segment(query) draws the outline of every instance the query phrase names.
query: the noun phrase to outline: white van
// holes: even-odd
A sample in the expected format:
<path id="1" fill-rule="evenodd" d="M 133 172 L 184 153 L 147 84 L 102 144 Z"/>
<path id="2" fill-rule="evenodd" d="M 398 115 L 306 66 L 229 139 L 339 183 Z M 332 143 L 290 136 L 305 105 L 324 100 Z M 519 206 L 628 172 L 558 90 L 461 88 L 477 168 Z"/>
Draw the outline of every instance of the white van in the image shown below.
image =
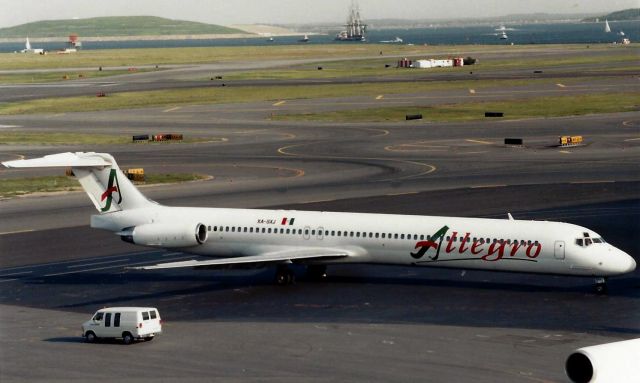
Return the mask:
<path id="1" fill-rule="evenodd" d="M 153 340 L 154 336 L 162 332 L 162 322 L 158 310 L 150 307 L 114 307 L 100 309 L 94 314 L 93 318 L 82 325 L 82 335 L 87 342 L 94 342 L 100 338 L 121 338 L 125 344 L 130 344 L 136 339 Z"/>

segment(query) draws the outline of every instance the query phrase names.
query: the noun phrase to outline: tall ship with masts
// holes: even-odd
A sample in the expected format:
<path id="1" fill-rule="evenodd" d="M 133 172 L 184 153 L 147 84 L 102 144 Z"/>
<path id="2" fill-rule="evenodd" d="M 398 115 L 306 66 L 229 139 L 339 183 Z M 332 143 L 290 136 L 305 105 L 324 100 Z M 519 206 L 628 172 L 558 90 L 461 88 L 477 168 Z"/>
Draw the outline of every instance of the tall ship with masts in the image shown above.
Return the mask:
<path id="1" fill-rule="evenodd" d="M 352 2 L 350 7 L 349 14 L 347 21 L 345 25 L 346 29 L 342 31 L 337 34 L 335 40 L 340 41 L 366 41 L 365 32 L 366 34 L 367 25 L 363 23 L 362 19 L 361 19 L 359 7 L 356 3 Z"/>

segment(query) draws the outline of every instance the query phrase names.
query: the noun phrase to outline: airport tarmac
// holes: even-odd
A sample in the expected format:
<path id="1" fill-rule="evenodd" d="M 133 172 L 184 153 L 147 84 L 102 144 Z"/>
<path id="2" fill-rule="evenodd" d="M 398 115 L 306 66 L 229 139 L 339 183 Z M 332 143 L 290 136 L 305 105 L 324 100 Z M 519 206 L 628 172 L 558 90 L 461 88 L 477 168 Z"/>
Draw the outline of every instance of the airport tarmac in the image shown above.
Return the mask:
<path id="1" fill-rule="evenodd" d="M 123 267 L 194 258 L 186 254 L 134 247 L 119 240 L 115 235 L 86 227 L 94 209 L 83 192 L 0 200 L 0 381 L 98 380 L 107 377 L 123 380 L 246 381 L 304 381 L 565 382 L 563 362 L 571 351 L 583 346 L 639 337 L 640 327 L 640 271 L 611 279 L 609 296 L 593 295 L 589 278 L 359 265 L 331 267 L 328 282 L 305 281 L 303 269 L 297 269 L 299 283 L 285 288 L 272 285 L 273 269 L 134 272 Z M 486 120 L 462 123 L 406 122 L 351 124 L 270 121 L 264 118 L 274 111 L 336 110 L 342 102 L 376 102 L 355 98 L 210 105 L 50 115 L 1 116 L 2 129 L 129 134 L 176 132 L 210 139 L 204 143 L 180 144 L 2 146 L 0 161 L 67 151 L 102 151 L 112 153 L 122 168 L 143 167 L 149 172 L 190 171 L 211 175 L 213 179 L 185 184 L 142 187 L 142 193 L 163 204 L 189 206 L 262 207 L 411 214 L 494 217 L 559 220 L 587 226 L 638 259 L 640 222 L 640 112 L 514 121 Z M 79 325 L 104 305 L 148 305 L 158 307 L 165 320 L 165 333 L 153 342 L 124 346 L 116 343 L 84 344 L 79 337 Z M 625 86 L 637 92 L 637 83 L 614 77 L 594 80 L 583 88 L 606 92 Z M 56 174 L 60 171 L 1 169 L 0 179 Z M 555 146 L 560 135 L 584 135 L 583 146 L 564 148 Z M 566 91 L 552 84 L 547 87 L 525 86 L 521 90 L 546 95 Z M 448 91 L 435 95 L 458 101 L 470 96 L 469 91 Z M 524 147 L 507 147 L 502 143 L 505 137 L 523 137 Z M 493 89 L 497 98 L 519 97 L 513 89 Z M 394 95 L 386 100 L 400 102 L 416 95 Z"/>

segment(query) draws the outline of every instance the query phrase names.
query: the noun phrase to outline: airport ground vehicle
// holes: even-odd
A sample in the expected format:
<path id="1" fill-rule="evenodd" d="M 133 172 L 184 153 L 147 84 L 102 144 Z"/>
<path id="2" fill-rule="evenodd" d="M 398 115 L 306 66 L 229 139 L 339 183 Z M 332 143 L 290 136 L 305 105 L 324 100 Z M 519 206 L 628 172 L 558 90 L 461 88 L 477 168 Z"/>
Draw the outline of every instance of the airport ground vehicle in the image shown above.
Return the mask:
<path id="1" fill-rule="evenodd" d="M 153 340 L 155 336 L 162 332 L 162 325 L 160 315 L 156 308 L 148 307 L 112 307 L 98 310 L 94 315 L 91 320 L 87 321 L 82 324 L 82 335 L 87 342 L 91 343 L 103 338 L 121 338 L 124 344 L 132 344 L 136 339 Z"/>

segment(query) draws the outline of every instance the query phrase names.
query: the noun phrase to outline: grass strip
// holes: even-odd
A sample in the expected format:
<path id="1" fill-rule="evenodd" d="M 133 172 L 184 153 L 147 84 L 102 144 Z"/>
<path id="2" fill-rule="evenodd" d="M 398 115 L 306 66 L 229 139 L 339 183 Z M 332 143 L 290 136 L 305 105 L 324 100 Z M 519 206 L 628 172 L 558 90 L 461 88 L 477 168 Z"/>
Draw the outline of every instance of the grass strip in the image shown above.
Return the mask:
<path id="1" fill-rule="evenodd" d="M 4 74 L 0 74 L 0 84 L 18 84 L 41 83 L 57 82 L 59 81 L 83 79 L 95 79 L 112 76 L 146 72 L 151 71 L 148 69 L 144 69 L 140 70 L 132 71 L 127 70 L 83 71 L 69 71 L 68 73 L 60 72 L 46 72 L 26 73 Z"/>
<path id="2" fill-rule="evenodd" d="M 72 191 L 81 190 L 80 184 L 74 177 L 62 176 L 44 176 L 42 177 L 37 177 L 9 179 L 3 179 L 0 183 L 0 197 L 6 198 L 21 195 L 36 193 L 53 192 Z M 193 173 L 167 173 L 165 174 L 146 174 L 146 182 L 135 182 L 135 184 L 142 185 L 176 183 L 199 180 L 207 178 L 206 176 Z"/>
<path id="3" fill-rule="evenodd" d="M 526 69 L 533 68 L 540 69 L 554 67 L 567 67 L 567 71 L 578 65 L 608 64 L 604 68 L 596 68 L 600 72 L 613 71 L 619 71 L 618 66 L 625 63 L 634 64 L 638 62 L 638 55 L 634 52 L 621 51 L 606 55 L 554 57 L 543 59 L 531 59 L 524 57 L 511 58 L 507 60 L 496 58 L 483 60 L 476 65 L 452 68 L 432 68 L 426 69 L 404 68 L 396 68 L 396 59 L 349 60 L 301 65 L 283 69 L 273 69 L 232 73 L 225 76 L 225 79 L 234 80 L 253 80 L 276 79 L 290 80 L 295 79 L 324 79 L 354 77 L 418 77 L 427 74 L 448 73 L 446 74 L 473 71 L 478 73 L 482 71 L 498 69 Z M 422 56 L 411 57 L 415 60 L 426 56 Z M 318 70 L 319 66 L 323 70 Z"/>
<path id="4" fill-rule="evenodd" d="M 73 144 L 84 145 L 107 144 L 126 144 L 132 141 L 131 136 L 99 134 L 56 132 L 28 132 L 0 131 L 0 144 L 15 145 L 61 145 L 65 144 L 69 145 Z"/>
<path id="5" fill-rule="evenodd" d="M 592 45 L 588 50 L 582 44 L 503 46 L 496 45 L 422 46 L 376 44 L 317 44 L 307 45 L 300 45 L 270 46 L 165 48 L 85 50 L 67 55 L 58 55 L 54 54 L 44 55 L 4 53 L 0 55 L 0 70 L 21 69 L 44 69 L 59 68 L 131 66 L 193 64 L 252 60 L 252 61 L 326 58 L 365 57 L 379 56 L 379 52 L 383 52 L 384 56 L 401 55 L 408 57 L 438 55 L 464 56 L 477 54 L 500 53 L 518 53 L 525 54 L 533 52 L 581 52 L 612 51 L 609 44 Z M 624 49 L 630 52 L 635 48 L 635 44 L 625 47 L 616 47 L 618 51 Z"/>
<path id="6" fill-rule="evenodd" d="M 133 144 L 132 135 L 112 134 L 100 134 L 65 132 L 45 132 L 43 131 L 37 132 L 0 131 L 0 145 L 96 145 Z M 187 143 L 206 142 L 220 140 L 220 138 L 202 137 L 186 137 L 182 140 L 155 142 L 150 142 L 144 141 L 135 144 L 149 144 L 158 145 L 182 143 Z M 146 132 L 140 133 L 145 134 Z"/>
<path id="7" fill-rule="evenodd" d="M 609 93 L 607 94 L 597 94 L 554 96 L 504 101 L 478 102 L 430 106 L 373 108 L 317 113 L 279 114 L 273 115 L 271 119 L 278 120 L 341 122 L 377 122 L 405 120 L 406 114 L 422 114 L 425 120 L 441 122 L 481 120 L 485 118 L 484 113 L 488 111 L 504 112 L 504 119 L 545 118 L 577 115 L 640 111 L 637 93 Z"/>
<path id="8" fill-rule="evenodd" d="M 309 86 L 276 86 L 196 88 L 114 93 L 103 97 L 88 96 L 53 98 L 32 100 L 2 104 L 0 106 L 0 115 L 44 113 L 57 113 L 127 109 L 196 104 L 219 103 L 231 103 L 336 97 L 367 96 L 375 97 L 380 94 L 407 94 L 441 90 L 522 86 L 536 84 L 548 84 L 560 81 L 568 83 L 576 79 L 556 79 L 485 80 L 416 82 L 366 83 L 356 84 L 328 84 Z"/>

